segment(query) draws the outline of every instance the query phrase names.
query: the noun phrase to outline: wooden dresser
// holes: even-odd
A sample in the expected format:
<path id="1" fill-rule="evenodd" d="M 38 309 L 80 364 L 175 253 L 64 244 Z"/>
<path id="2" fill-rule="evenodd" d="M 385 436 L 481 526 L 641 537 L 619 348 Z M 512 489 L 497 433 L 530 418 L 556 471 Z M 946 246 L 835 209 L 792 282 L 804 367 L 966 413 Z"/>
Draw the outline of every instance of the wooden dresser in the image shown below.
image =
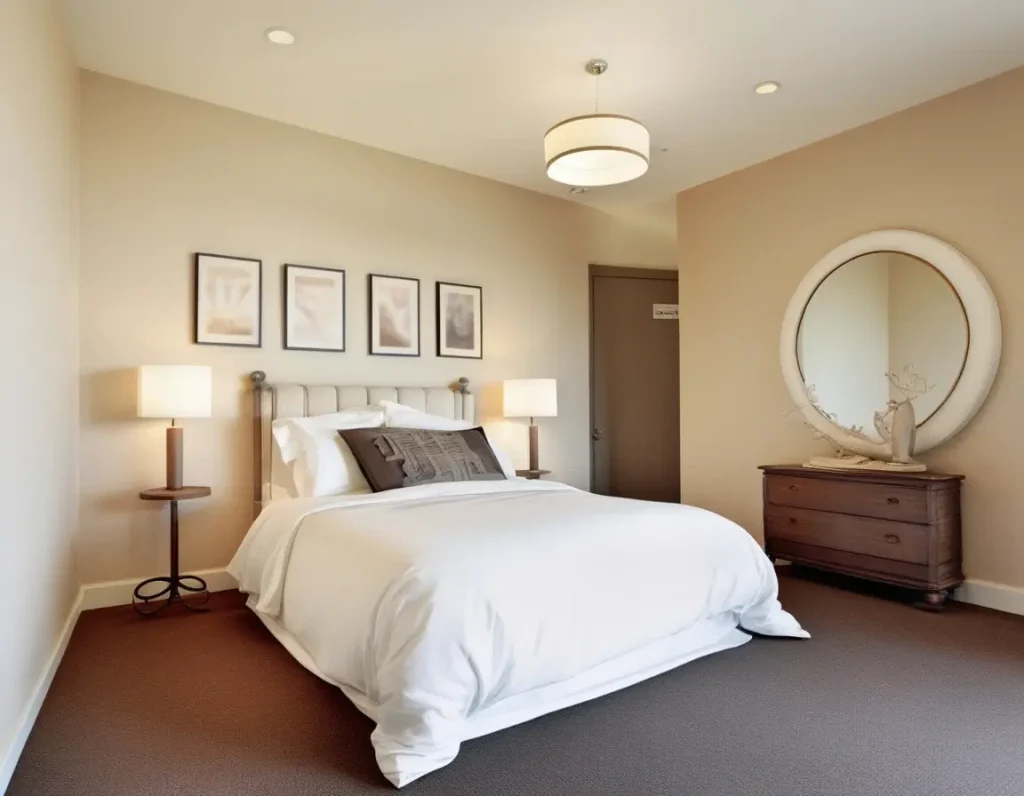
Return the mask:
<path id="1" fill-rule="evenodd" d="M 941 606 L 951 590 L 963 582 L 961 551 L 960 488 L 963 476 L 925 472 L 902 474 L 873 471 L 832 471 L 786 465 L 764 467 L 763 488 L 765 548 L 771 558 L 921 590 L 927 606 Z"/>

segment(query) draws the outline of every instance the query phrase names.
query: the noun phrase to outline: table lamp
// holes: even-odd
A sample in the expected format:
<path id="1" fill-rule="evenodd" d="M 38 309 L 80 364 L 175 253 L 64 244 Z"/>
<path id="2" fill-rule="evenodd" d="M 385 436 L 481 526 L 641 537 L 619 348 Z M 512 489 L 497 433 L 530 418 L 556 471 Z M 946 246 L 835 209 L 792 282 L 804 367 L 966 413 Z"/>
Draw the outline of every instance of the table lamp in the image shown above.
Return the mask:
<path id="1" fill-rule="evenodd" d="M 206 417 L 211 415 L 212 392 L 211 383 L 211 368 L 206 366 L 146 365 L 138 368 L 138 398 L 137 413 L 139 418 L 159 418 L 170 419 L 172 425 L 166 429 L 166 487 L 170 490 L 182 489 L 183 429 L 175 424 L 176 419 Z"/>
<path id="2" fill-rule="evenodd" d="M 533 471 L 539 470 L 538 428 L 534 421 L 538 417 L 557 417 L 557 392 L 555 379 L 517 379 L 503 381 L 503 413 L 506 418 L 519 418 L 526 417 L 530 418 L 529 435 L 529 469 Z"/>

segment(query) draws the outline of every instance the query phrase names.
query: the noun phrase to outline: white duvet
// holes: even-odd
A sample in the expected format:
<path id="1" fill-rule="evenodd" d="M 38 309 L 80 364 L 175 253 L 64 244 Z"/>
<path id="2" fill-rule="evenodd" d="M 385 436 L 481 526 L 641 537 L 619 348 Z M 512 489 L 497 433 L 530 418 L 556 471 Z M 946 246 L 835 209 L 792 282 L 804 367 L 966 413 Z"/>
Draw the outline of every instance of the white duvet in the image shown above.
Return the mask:
<path id="1" fill-rule="evenodd" d="M 807 635 L 778 602 L 776 573 L 760 548 L 742 528 L 716 514 L 692 507 L 597 496 L 556 483 L 518 480 L 437 484 L 356 496 L 284 500 L 272 503 L 254 523 L 228 569 L 255 609 L 302 663 L 337 685 L 378 724 L 371 737 L 382 774 L 399 787 L 452 761 L 463 740 L 645 678 L 686 660 L 747 641 L 736 626 L 761 634 L 802 637 Z"/>

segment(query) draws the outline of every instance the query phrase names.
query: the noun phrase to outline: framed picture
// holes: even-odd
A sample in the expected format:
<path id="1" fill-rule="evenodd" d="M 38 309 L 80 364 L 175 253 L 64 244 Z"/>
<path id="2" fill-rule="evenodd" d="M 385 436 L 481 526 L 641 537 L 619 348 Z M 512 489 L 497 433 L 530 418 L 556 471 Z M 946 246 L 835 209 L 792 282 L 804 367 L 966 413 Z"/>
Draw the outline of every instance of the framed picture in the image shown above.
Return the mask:
<path id="1" fill-rule="evenodd" d="M 420 356 L 420 284 L 419 279 L 369 274 L 369 354 L 374 355 L 401 356 Z"/>
<path id="2" fill-rule="evenodd" d="M 195 301 L 194 305 L 195 339 L 196 344 L 261 347 L 262 296 L 262 260 L 205 253 L 195 253 Z"/>
<path id="3" fill-rule="evenodd" d="M 345 271 L 319 267 L 285 264 L 284 272 L 284 349 L 296 350 L 344 352 L 346 344 L 346 292 Z"/>
<path id="4" fill-rule="evenodd" d="M 437 355 L 441 357 L 472 358 L 482 359 L 482 287 L 442 282 L 438 281 L 436 287 Z"/>

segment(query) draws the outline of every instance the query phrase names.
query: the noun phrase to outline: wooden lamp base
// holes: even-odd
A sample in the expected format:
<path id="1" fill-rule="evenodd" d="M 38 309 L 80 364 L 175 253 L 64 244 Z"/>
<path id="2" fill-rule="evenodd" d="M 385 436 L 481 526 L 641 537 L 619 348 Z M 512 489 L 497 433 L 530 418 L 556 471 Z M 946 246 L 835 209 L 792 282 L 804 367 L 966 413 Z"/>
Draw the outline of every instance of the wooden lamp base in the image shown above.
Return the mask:
<path id="1" fill-rule="evenodd" d="M 539 430 L 537 425 L 531 419 L 531 423 L 529 427 L 529 470 L 534 471 L 539 470 Z"/>
<path id="2" fill-rule="evenodd" d="M 166 488 L 170 490 L 182 489 L 183 483 L 183 429 L 172 425 L 166 429 Z"/>

